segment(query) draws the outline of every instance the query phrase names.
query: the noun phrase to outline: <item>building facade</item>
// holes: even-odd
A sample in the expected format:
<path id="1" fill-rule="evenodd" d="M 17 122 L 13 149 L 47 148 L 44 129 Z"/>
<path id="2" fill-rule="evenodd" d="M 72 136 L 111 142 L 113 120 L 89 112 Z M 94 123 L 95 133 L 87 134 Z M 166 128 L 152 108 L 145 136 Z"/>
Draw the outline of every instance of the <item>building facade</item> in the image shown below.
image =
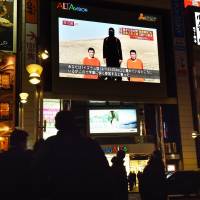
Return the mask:
<path id="1" fill-rule="evenodd" d="M 184 32 L 186 27 L 180 26 L 184 19 L 182 13 L 176 13 L 177 6 L 183 8 L 183 4 L 178 4 L 175 0 L 170 2 L 166 1 L 162 4 L 145 1 L 136 1 L 132 2 L 126 1 L 106 1 L 99 3 L 92 3 L 88 1 L 83 4 L 74 3 L 70 8 L 82 8 L 81 11 L 95 7 L 121 14 L 121 18 L 123 18 L 121 13 L 127 13 L 128 17 L 132 11 L 136 13 L 135 23 L 134 27 L 142 25 L 147 27 L 153 31 L 156 26 L 153 20 L 161 19 L 161 34 L 157 28 L 158 33 L 158 37 L 162 36 L 162 40 L 158 38 L 159 54 L 159 63 L 164 63 L 163 73 L 166 84 L 160 94 L 156 88 L 140 87 L 140 83 L 136 83 L 135 89 L 128 91 L 130 87 L 124 84 L 119 83 L 109 83 L 109 87 L 104 83 L 100 82 L 96 84 L 96 80 L 72 83 L 74 81 L 69 82 L 62 88 L 54 89 L 54 82 L 58 80 L 54 78 L 55 69 L 52 67 L 56 62 L 58 48 L 55 44 L 57 40 L 53 41 L 53 38 L 56 34 L 53 29 L 58 29 L 52 21 L 54 14 L 65 19 L 62 23 L 65 25 L 70 22 L 72 17 L 76 19 L 78 15 L 72 13 L 72 16 L 65 15 L 65 11 L 71 5 L 61 2 L 48 6 L 46 1 L 26 0 L 18 2 L 18 14 L 19 26 L 18 30 L 16 54 L 17 58 L 16 89 L 16 95 L 15 99 L 16 113 L 14 112 L 15 119 L 12 123 L 25 129 L 30 133 L 29 140 L 29 147 L 31 148 L 36 140 L 41 137 L 47 138 L 49 136 L 56 133 L 54 126 L 54 117 L 56 112 L 62 109 L 72 109 L 76 111 L 79 121 L 79 125 L 83 133 L 95 138 L 101 145 L 109 160 L 115 154 L 117 149 L 126 148 L 127 152 L 127 169 L 137 171 L 142 170 L 150 154 L 156 148 L 161 148 L 166 164 L 168 170 L 187 169 L 198 169 L 198 139 L 194 140 L 191 136 L 194 129 L 199 131 L 199 127 L 195 127 L 194 123 L 195 119 L 193 102 L 191 97 L 193 92 L 190 79 L 191 74 L 189 69 L 193 67 L 189 55 L 188 44 L 188 37 L 179 33 Z M 136 108 L 137 112 L 137 134 L 106 134 L 90 134 L 89 113 L 89 109 L 123 109 Z M 43 65 L 42 82 L 37 86 L 29 84 L 29 75 L 26 69 L 26 65 L 36 63 Z M 19 92 L 28 92 L 29 95 L 27 104 L 19 104 Z M 42 60 L 38 55 L 43 49 L 47 49 L 50 53 L 50 57 L 46 60 Z M 133 28 L 125 31 L 123 37 L 119 37 L 122 43 L 126 40 L 126 31 L 131 32 L 131 37 L 136 37 L 133 32 Z M 196 102 L 199 106 L 199 83 L 196 88 Z M 90 19 L 90 16 L 80 17 L 76 23 L 82 23 L 81 19 L 86 21 Z M 85 89 L 75 85 L 82 84 L 87 87 L 91 89 Z M 120 24 L 121 20 L 126 24 L 126 19 L 121 19 L 115 24 Z M 137 52 L 138 56 L 144 52 L 138 48 Z M 96 21 L 102 21 L 96 15 Z M 197 71 L 196 75 L 197 83 L 199 75 Z M 109 88 L 103 90 L 102 86 Z M 100 87 L 97 92 L 95 87 Z M 108 13 L 104 15 L 107 16 L 111 18 Z M 134 39 L 136 43 L 141 41 Z M 78 47 L 81 50 L 83 44 Z M 96 48 L 96 56 L 99 52 Z M 45 23 L 49 25 L 44 27 Z M 145 41 L 143 31 L 143 40 Z"/>

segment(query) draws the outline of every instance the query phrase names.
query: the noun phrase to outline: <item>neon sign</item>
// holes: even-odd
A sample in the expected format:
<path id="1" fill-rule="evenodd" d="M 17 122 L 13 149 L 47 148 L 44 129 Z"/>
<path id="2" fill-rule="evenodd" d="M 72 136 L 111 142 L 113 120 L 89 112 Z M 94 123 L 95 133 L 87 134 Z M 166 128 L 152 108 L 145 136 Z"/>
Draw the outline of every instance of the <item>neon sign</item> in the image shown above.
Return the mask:
<path id="1" fill-rule="evenodd" d="M 58 2 L 56 6 L 57 9 L 68 10 L 66 11 L 80 12 L 84 13 L 88 12 L 88 9 L 86 8 L 82 8 L 84 7 L 77 6 L 71 3 Z"/>
<path id="2" fill-rule="evenodd" d="M 122 150 L 126 152 L 128 151 L 128 148 L 126 146 L 122 145 L 113 145 L 115 146 L 110 146 L 102 147 L 102 149 L 104 152 L 105 153 L 116 153 L 120 150 Z"/>

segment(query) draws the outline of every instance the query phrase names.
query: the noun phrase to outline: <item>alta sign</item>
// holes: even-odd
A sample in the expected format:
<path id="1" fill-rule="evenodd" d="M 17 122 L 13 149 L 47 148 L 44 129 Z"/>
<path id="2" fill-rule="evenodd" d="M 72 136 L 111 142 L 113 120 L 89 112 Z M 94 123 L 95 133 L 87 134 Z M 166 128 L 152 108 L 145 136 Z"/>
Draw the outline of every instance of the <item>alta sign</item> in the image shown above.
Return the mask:
<path id="1" fill-rule="evenodd" d="M 59 2 L 58 2 L 56 6 L 57 10 L 58 9 L 69 11 L 78 12 L 84 13 L 88 12 L 88 9 L 83 7 L 81 7 L 71 3 Z"/>

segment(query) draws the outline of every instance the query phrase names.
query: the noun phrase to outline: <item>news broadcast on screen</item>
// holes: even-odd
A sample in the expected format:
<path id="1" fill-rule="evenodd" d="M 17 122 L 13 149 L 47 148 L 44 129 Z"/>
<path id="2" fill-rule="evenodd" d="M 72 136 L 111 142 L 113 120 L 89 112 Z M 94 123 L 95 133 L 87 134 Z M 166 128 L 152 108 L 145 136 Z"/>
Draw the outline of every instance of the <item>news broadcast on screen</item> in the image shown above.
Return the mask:
<path id="1" fill-rule="evenodd" d="M 59 77 L 90 79 L 111 80 L 115 80 L 135 82 L 160 83 L 160 75 L 158 47 L 157 29 L 153 28 L 149 28 L 109 23 L 90 21 L 68 18 L 59 17 L 58 22 L 59 46 Z"/>

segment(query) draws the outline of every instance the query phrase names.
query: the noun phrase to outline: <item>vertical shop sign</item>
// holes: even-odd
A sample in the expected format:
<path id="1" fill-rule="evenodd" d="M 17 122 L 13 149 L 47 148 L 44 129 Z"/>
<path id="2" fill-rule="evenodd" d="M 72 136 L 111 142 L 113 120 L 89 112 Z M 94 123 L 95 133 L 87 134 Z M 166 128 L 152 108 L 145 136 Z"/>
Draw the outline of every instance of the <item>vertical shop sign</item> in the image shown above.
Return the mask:
<path id="1" fill-rule="evenodd" d="M 172 13 L 173 21 L 174 39 L 174 46 L 175 62 L 177 73 L 181 76 L 186 75 L 187 73 L 187 54 L 186 50 L 185 33 L 184 21 L 183 12 L 184 7 L 183 0 L 173 0 L 171 1 L 172 5 Z"/>
<path id="2" fill-rule="evenodd" d="M 27 3 L 25 3 L 26 7 L 26 23 L 36 24 L 37 22 L 37 0 L 28 0 L 24 1 Z"/>
<path id="3" fill-rule="evenodd" d="M 198 45 L 200 45 L 200 12 L 196 12 L 194 13 L 195 17 L 194 15 L 195 19 L 195 26 L 193 30 L 194 30 L 196 34 L 195 33 L 194 42 L 195 43 Z"/>
<path id="4" fill-rule="evenodd" d="M 25 12 L 26 30 L 26 66 L 27 64 L 36 63 L 37 61 L 37 0 L 25 0 Z"/>
<path id="5" fill-rule="evenodd" d="M 26 23 L 26 64 L 36 63 L 37 55 L 36 56 L 37 48 L 37 24 L 32 24 Z"/>

